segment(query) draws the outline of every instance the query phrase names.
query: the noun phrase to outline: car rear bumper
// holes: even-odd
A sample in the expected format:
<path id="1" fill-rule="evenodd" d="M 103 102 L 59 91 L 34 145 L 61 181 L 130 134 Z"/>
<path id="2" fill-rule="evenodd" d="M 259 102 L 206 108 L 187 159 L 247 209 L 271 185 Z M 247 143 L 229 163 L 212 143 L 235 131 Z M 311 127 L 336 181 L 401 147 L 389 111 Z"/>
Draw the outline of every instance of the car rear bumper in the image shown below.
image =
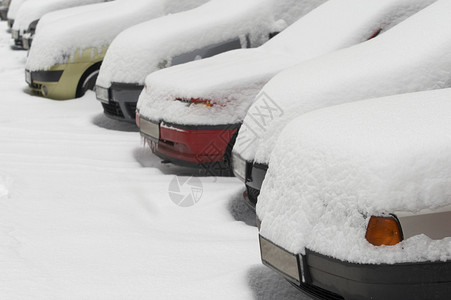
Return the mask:
<path id="1" fill-rule="evenodd" d="M 104 110 L 104 114 L 109 117 L 115 119 L 135 123 L 136 107 L 140 94 L 144 87 L 143 85 L 136 84 L 116 83 L 112 83 L 111 88 L 104 88 L 100 86 L 96 86 L 96 97 L 102 104 Z"/>
<path id="2" fill-rule="evenodd" d="M 225 157 L 230 149 L 230 145 L 241 124 L 225 125 L 191 125 L 169 124 L 164 122 L 158 123 L 152 122 L 139 116 L 140 131 L 143 136 L 149 140 L 152 149 L 154 153 L 174 163 L 189 166 L 198 167 L 202 165 L 219 162 L 223 162 Z"/>
<path id="3" fill-rule="evenodd" d="M 362 264 L 345 262 L 307 249 L 305 255 L 291 253 L 261 236 L 259 236 L 262 261 L 265 265 L 278 272 L 299 289 L 317 299 L 432 299 L 447 299 L 451 292 L 451 262 L 432 262 L 389 264 Z"/>

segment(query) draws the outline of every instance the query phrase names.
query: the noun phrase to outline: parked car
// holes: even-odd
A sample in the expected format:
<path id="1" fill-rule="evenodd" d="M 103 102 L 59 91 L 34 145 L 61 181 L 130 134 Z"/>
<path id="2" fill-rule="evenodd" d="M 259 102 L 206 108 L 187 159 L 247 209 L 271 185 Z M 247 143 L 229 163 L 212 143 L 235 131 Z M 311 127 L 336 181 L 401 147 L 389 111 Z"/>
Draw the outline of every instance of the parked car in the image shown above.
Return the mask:
<path id="1" fill-rule="evenodd" d="M 0 19 L 4 21 L 7 20 L 7 15 L 11 0 L 2 0 L 0 6 Z"/>
<path id="2" fill-rule="evenodd" d="M 7 14 L 7 19 L 8 27 L 11 28 L 12 28 L 14 23 L 15 17 L 22 4 L 28 0 L 10 0 L 10 2 Z"/>
<path id="3" fill-rule="evenodd" d="M 328 106 L 374 97 L 432 89 L 450 87 L 451 81 L 451 21 L 446 14 L 451 13 L 451 1 L 439 1 L 424 9 L 387 32 L 367 42 L 314 59 L 285 70 L 278 74 L 267 83 L 249 110 L 237 138 L 233 151 L 233 162 L 235 175 L 244 179 L 249 199 L 252 203 L 256 203 L 262 182 L 265 176 L 270 155 L 284 126 L 293 118 L 310 111 Z"/>
<path id="4" fill-rule="evenodd" d="M 110 2 L 100 3 L 89 5 L 89 9 L 77 7 L 50 13 L 45 15 L 38 24 L 33 42 L 33 46 L 30 50 L 26 66 L 25 78 L 30 87 L 31 91 L 38 95 L 59 100 L 71 99 L 82 96 L 86 90 L 94 88 L 99 68 L 108 47 L 112 40 L 122 31 L 129 27 L 157 17 L 190 9 L 203 3 L 207 0 L 118 0 Z"/>
<path id="5" fill-rule="evenodd" d="M 146 81 L 148 88 L 143 91 L 138 107 L 139 121 L 141 134 L 147 139 L 154 153 L 166 160 L 175 163 L 206 168 L 213 173 L 231 174 L 230 159 L 231 151 L 236 135 L 249 107 L 264 84 L 280 71 L 295 64 L 335 50 L 353 45 L 371 38 L 385 31 L 434 1 L 386 0 L 330 0 L 315 9 L 258 49 L 237 50 L 222 54 L 206 60 L 198 61 L 156 72 L 150 75 Z"/>
<path id="6" fill-rule="evenodd" d="M 21 6 L 16 15 L 14 24 L 11 33 L 13 39 L 16 46 L 20 48 L 29 49 L 39 20 L 44 14 L 54 11 L 72 7 L 91 4 L 95 3 L 111 1 L 112 0 L 36 0 L 32 1 L 27 1 Z"/>
<path id="7" fill-rule="evenodd" d="M 451 291 L 451 88 L 417 93 L 398 95 L 339 105 L 311 112 L 295 119 L 285 127 L 272 153 L 268 171 L 257 206 L 257 213 L 260 220 L 260 244 L 263 263 L 281 274 L 301 290 L 322 299 L 448 299 Z"/>
<path id="8" fill-rule="evenodd" d="M 305 1 L 289 0 L 278 1 L 274 0 L 212 0 L 196 9 L 154 20 L 138 25 L 123 32 L 115 39 L 109 49 L 99 73 L 96 90 L 97 98 L 102 104 L 106 116 L 125 121 L 135 122 L 136 103 L 144 85 L 144 81 L 147 75 L 160 69 L 215 55 L 233 49 L 254 47 L 259 46 L 290 24 L 325 0 L 309 0 Z"/>

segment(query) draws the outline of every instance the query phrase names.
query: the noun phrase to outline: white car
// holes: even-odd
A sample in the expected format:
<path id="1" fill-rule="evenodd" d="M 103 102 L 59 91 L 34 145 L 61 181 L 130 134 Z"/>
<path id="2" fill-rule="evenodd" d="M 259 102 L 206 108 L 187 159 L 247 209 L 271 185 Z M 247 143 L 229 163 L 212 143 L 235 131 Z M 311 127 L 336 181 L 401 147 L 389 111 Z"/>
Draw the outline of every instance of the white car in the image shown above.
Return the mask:
<path id="1" fill-rule="evenodd" d="M 16 15 L 22 4 L 26 2 L 28 0 L 10 0 L 10 1 L 7 14 L 7 21 L 9 28 L 12 28 L 13 26 Z"/>
<path id="2" fill-rule="evenodd" d="M 3 20 L 7 20 L 7 15 L 9 8 L 11 0 L 2 0 L 0 3 L 0 19 Z"/>
<path id="3" fill-rule="evenodd" d="M 187 10 L 202 4 L 208 0 L 117 0 L 115 1 L 94 4 L 57 11 L 45 15 L 39 22 L 27 60 L 25 78 L 33 93 L 49 98 L 61 100 L 70 99 L 82 96 L 86 90 L 94 87 L 98 72 L 104 56 L 112 40 L 122 31 L 134 25 L 162 16 Z"/>
<path id="4" fill-rule="evenodd" d="M 85 5 L 102 2 L 113 1 L 111 0 L 34 0 L 32 1 L 27 1 L 22 5 L 20 7 L 15 17 L 15 21 L 11 33 L 12 37 L 14 40 L 15 46 L 20 47 L 25 49 L 29 49 L 39 20 L 44 14 L 54 11 L 77 6 Z"/>
<path id="5" fill-rule="evenodd" d="M 239 133 L 233 150 L 234 172 L 245 180 L 248 194 L 253 202 L 257 201 L 258 194 L 265 175 L 270 155 L 284 126 L 293 118 L 310 111 L 332 105 L 375 97 L 447 87 L 451 86 L 451 12 L 451 2 L 441 0 L 432 4 L 387 32 L 367 42 L 308 61 L 281 72 L 267 83 L 249 110 Z"/>
<path id="6" fill-rule="evenodd" d="M 96 91 L 97 97 L 102 103 L 106 115 L 120 120 L 135 122 L 136 103 L 143 88 L 145 79 L 147 75 L 160 69 L 215 55 L 219 53 L 234 49 L 254 47 L 259 46 L 325 0 L 212 0 L 196 9 L 168 16 L 137 25 L 121 33 L 112 43 L 106 55 L 98 77 Z"/>
<path id="7" fill-rule="evenodd" d="M 247 49 L 232 51 L 204 60 L 173 67 L 153 73 L 146 78 L 147 89 L 142 93 L 138 107 L 142 135 L 149 140 L 155 154 L 171 162 L 205 168 L 212 173 L 230 174 L 230 155 L 236 135 L 249 107 L 262 87 L 276 74 L 286 68 L 321 55 L 362 42 L 388 30 L 411 15 L 435 1 L 425 0 L 329 0 L 306 15 L 291 26 L 257 49 Z"/>
<path id="8" fill-rule="evenodd" d="M 293 120 L 283 130 L 271 156 L 269 167 L 257 205 L 257 214 L 260 221 L 260 242 L 262 262 L 280 273 L 302 291 L 327 299 L 448 299 L 451 291 L 451 88 L 392 96 L 339 105 L 310 112 Z"/>

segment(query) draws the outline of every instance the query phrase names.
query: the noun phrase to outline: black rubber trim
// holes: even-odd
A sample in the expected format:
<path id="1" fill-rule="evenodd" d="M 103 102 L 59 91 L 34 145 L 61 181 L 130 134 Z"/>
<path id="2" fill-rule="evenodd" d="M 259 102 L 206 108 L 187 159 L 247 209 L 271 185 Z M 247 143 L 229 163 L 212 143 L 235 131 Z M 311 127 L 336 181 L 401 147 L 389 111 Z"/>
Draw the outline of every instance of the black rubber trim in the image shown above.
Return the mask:
<path id="1" fill-rule="evenodd" d="M 248 191 L 247 190 L 243 192 L 243 198 L 244 202 L 249 208 L 255 212 L 256 210 L 256 200 L 255 202 L 250 199 L 248 195 Z"/>
<path id="2" fill-rule="evenodd" d="M 144 88 L 144 86 L 142 85 L 137 84 L 133 83 L 125 83 L 113 82 L 111 85 L 109 94 L 110 100 L 113 100 L 119 102 L 138 102 L 139 95 Z"/>
<path id="3" fill-rule="evenodd" d="M 241 123 L 231 124 L 209 125 L 184 125 L 167 122 L 162 121 L 162 125 L 164 126 L 173 127 L 178 129 L 191 130 L 229 130 L 239 129 L 241 125 Z"/>
<path id="4" fill-rule="evenodd" d="M 136 83 L 125 83 L 113 82 L 108 90 L 108 96 L 110 104 L 113 103 L 117 103 L 123 115 L 112 115 L 105 112 L 105 115 L 113 119 L 133 123 L 135 123 L 136 114 L 129 109 L 132 106 L 136 107 L 140 94 L 145 87 Z"/>
<path id="5" fill-rule="evenodd" d="M 261 190 L 262 184 L 267 172 L 268 166 L 269 165 L 259 163 L 256 163 L 248 165 L 248 171 L 246 171 L 246 184 L 254 189 L 259 190 Z"/>
<path id="6" fill-rule="evenodd" d="M 451 262 L 431 262 L 388 264 L 364 264 L 352 263 L 332 258 L 306 249 L 306 257 L 309 271 L 312 277 L 312 283 L 317 286 L 341 295 L 346 299 L 447 299 L 451 293 Z"/>
<path id="7" fill-rule="evenodd" d="M 36 81 L 43 82 L 58 82 L 60 79 L 64 71 L 62 70 L 59 70 L 55 71 L 36 71 L 30 72 L 32 82 Z"/>
<path id="8" fill-rule="evenodd" d="M 0 8 L 0 18 L 2 21 L 6 21 L 7 19 L 8 7 L 3 6 L 1 7 Z"/>

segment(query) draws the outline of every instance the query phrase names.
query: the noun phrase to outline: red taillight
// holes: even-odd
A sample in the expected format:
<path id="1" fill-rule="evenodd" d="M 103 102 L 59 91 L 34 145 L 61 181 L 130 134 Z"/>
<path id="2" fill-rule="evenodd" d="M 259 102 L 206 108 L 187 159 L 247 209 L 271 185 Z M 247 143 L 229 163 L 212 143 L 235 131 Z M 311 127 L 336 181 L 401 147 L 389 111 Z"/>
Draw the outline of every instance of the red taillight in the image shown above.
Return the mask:
<path id="1" fill-rule="evenodd" d="M 211 100 L 207 99 L 199 98 L 192 98 L 188 99 L 184 98 L 176 98 L 177 101 L 179 101 L 190 104 L 200 104 L 204 105 L 208 107 L 211 107 L 216 104 L 216 103 Z"/>
<path id="2" fill-rule="evenodd" d="M 374 38 L 379 35 L 382 30 L 382 28 L 380 28 L 374 32 L 367 40 L 373 39 Z"/>
<path id="3" fill-rule="evenodd" d="M 135 121 L 138 128 L 140 127 L 140 118 L 139 120 L 140 117 L 138 112 L 136 110 Z"/>
<path id="4" fill-rule="evenodd" d="M 402 229 L 400 225 L 398 220 L 394 216 L 382 217 L 378 217 L 372 216 L 369 221 L 365 237 L 368 242 L 376 246 L 387 245 L 389 246 L 397 244 L 403 240 L 403 236 Z"/>

